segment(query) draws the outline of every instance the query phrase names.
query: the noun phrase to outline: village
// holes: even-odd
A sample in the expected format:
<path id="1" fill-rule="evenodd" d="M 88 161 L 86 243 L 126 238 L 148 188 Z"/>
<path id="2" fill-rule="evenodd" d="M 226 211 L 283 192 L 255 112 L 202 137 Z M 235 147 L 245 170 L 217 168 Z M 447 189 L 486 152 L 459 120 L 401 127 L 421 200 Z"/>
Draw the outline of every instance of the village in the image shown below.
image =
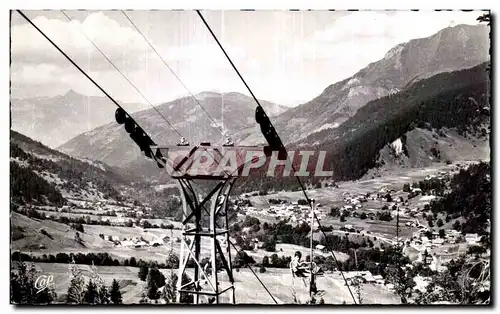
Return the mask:
<path id="1" fill-rule="evenodd" d="M 410 257 L 411 262 L 402 268 L 412 268 L 419 264 L 427 265 L 430 270 L 440 272 L 446 270 L 445 264 L 453 259 L 457 259 L 460 255 L 465 254 L 470 247 L 480 245 L 481 237 L 476 233 L 468 233 L 464 234 L 448 225 L 440 229 L 429 225 L 425 217 L 432 214 L 429 209 L 429 204 L 440 197 L 433 191 L 423 191 L 415 182 L 405 190 L 400 190 L 381 188 L 371 193 L 353 193 L 346 191 L 341 193 L 341 200 L 335 204 L 338 211 L 336 218 L 336 226 L 332 232 L 356 233 L 363 236 L 369 235 L 374 236 L 390 245 L 401 245 L 404 253 Z M 294 201 L 289 201 L 278 199 L 268 199 L 269 205 L 264 208 L 258 208 L 251 206 L 245 206 L 241 212 L 245 215 L 271 217 L 279 221 L 284 220 L 294 224 L 311 223 L 311 209 L 304 200 Z M 369 271 L 348 271 L 344 273 L 348 284 L 358 283 L 380 285 L 389 291 L 394 292 L 394 285 L 389 283 L 382 275 L 374 275 Z M 400 230 L 406 228 L 405 236 L 400 235 L 399 240 L 395 235 L 391 237 L 371 231 L 365 220 L 375 223 L 379 220 L 384 220 L 396 226 L 396 219 L 400 222 Z M 314 211 L 320 221 L 324 221 L 323 226 L 332 220 L 330 206 L 324 206 L 318 202 Z M 431 282 L 431 277 L 415 276 L 415 290 L 425 291 L 426 286 Z M 451 173 L 443 171 L 427 176 L 423 180 L 449 180 Z M 314 247 L 314 254 L 327 256 L 329 252 L 324 245 L 319 244 Z M 461 165 L 457 165 L 454 171 L 462 169 Z M 344 223 L 338 227 L 338 222 Z"/>

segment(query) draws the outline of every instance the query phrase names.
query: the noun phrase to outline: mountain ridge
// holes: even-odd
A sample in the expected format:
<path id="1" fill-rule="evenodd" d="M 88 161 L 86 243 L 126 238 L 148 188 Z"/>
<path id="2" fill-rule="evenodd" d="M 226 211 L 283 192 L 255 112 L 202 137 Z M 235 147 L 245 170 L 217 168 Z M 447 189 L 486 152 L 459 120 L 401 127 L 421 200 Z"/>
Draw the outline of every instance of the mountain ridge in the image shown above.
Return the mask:
<path id="1" fill-rule="evenodd" d="M 223 143 L 227 135 L 221 134 L 221 129 L 228 134 L 232 134 L 248 124 L 253 123 L 256 104 L 253 98 L 237 92 L 226 93 L 204 92 L 196 95 L 197 102 L 191 97 L 184 97 L 157 106 L 153 109 L 147 109 L 131 114 L 134 118 L 158 145 L 174 145 L 178 143 L 180 138 L 155 110 L 159 111 L 186 139 L 193 143 L 209 141 Z M 79 135 L 57 148 L 70 155 L 89 158 L 103 161 L 108 164 L 122 167 L 126 167 L 132 163 L 136 164 L 143 159 L 137 147 L 130 139 L 123 127 L 115 122 L 111 122 Z M 269 116 L 273 116 L 289 108 L 266 101 L 260 100 L 261 105 L 265 108 Z M 152 174 L 157 171 L 156 165 L 150 165 L 142 163 L 145 171 Z M 197 100 L 202 105 L 203 109 L 198 105 Z M 209 118 L 205 111 L 211 116 Z"/>
<path id="2" fill-rule="evenodd" d="M 352 76 L 330 85 L 325 88 L 322 93 L 310 101 L 290 109 L 276 117 L 273 123 L 284 143 L 296 142 L 321 129 L 335 129 L 352 116 L 362 107 L 372 100 L 389 95 L 393 90 L 400 91 L 409 83 L 429 77 L 435 74 L 468 68 L 472 67 L 489 60 L 489 48 L 490 44 L 488 27 L 484 25 L 462 25 L 445 28 L 433 35 L 425 38 L 413 39 L 407 42 L 399 44 L 390 49 L 382 59 L 371 63 Z M 254 134 L 257 129 L 251 127 L 239 133 L 238 139 L 247 144 L 255 142 Z"/>

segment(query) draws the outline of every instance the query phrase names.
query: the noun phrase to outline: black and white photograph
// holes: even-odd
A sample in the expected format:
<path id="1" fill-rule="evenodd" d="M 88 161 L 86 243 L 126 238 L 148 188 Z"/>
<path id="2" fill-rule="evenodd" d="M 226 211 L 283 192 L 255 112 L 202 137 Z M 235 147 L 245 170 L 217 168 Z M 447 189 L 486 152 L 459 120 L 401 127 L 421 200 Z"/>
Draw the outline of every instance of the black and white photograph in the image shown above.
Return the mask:
<path id="1" fill-rule="evenodd" d="M 237 10 L 182 9 L 48 10 L 11 9 L 9 26 L 10 188 L 9 234 L 10 304 L 16 306 L 68 305 L 141 306 L 209 305 L 314 306 L 491 306 L 492 186 L 492 12 L 488 10 L 358 10 L 254 9 L 250 7 Z"/>

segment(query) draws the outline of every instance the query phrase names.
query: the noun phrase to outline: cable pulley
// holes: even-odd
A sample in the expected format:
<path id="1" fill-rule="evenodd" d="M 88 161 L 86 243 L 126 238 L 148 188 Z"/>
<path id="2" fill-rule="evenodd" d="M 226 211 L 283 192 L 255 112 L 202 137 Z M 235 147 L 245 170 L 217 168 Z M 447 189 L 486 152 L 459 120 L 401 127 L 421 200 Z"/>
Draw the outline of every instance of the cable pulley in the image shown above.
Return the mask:
<path id="1" fill-rule="evenodd" d="M 118 124 L 123 124 L 125 121 L 127 117 L 125 110 L 124 110 L 121 108 L 117 108 L 115 112 L 115 119 Z"/>

